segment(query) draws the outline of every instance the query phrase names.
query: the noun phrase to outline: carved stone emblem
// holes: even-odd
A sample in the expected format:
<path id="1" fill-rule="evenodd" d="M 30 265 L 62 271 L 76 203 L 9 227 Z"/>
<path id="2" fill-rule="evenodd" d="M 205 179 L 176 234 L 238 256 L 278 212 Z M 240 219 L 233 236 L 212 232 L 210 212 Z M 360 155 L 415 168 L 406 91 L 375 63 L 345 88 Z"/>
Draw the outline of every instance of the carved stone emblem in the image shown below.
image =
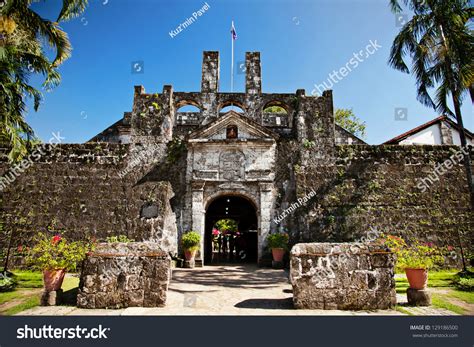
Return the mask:
<path id="1" fill-rule="evenodd" d="M 245 157 L 243 153 L 239 151 L 225 151 L 220 156 L 220 178 L 229 181 L 243 180 L 245 172 Z"/>

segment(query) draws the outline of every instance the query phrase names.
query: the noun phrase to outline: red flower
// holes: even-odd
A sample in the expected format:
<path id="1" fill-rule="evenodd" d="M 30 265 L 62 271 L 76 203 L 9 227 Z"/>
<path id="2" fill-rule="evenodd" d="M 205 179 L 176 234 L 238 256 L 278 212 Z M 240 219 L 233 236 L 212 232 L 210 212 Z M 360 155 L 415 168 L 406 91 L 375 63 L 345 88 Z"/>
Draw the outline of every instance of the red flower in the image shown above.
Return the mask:
<path id="1" fill-rule="evenodd" d="M 23 251 L 23 247 L 24 246 L 20 245 L 17 247 L 17 251 L 20 253 Z"/>
<path id="2" fill-rule="evenodd" d="M 51 243 L 53 244 L 51 245 L 57 245 L 61 240 L 62 239 L 60 235 L 55 235 L 52 239 Z"/>
<path id="3" fill-rule="evenodd" d="M 455 248 L 453 246 L 447 246 L 448 251 L 451 251 Z"/>
<path id="4" fill-rule="evenodd" d="M 219 235 L 219 230 L 215 228 L 212 230 L 212 235 L 216 236 Z"/>

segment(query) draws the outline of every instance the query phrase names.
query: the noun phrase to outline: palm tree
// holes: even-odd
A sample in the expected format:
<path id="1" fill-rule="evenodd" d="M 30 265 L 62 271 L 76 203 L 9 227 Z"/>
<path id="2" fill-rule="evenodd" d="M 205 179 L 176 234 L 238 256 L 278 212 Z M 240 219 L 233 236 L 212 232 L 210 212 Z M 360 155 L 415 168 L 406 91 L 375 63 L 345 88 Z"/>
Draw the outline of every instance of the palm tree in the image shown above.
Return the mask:
<path id="1" fill-rule="evenodd" d="M 468 22 L 474 15 L 474 9 L 470 7 L 469 0 L 390 0 L 392 12 L 399 14 L 402 10 L 401 3 L 409 8 L 414 14 L 413 18 L 405 24 L 393 42 L 390 54 L 389 65 L 402 72 L 411 73 L 404 60 L 405 55 L 409 55 L 413 62 L 412 72 L 416 78 L 417 86 L 417 97 L 420 102 L 434 109 L 439 112 L 456 118 L 462 147 L 466 148 L 467 144 L 461 111 L 462 99 L 469 91 L 472 97 L 472 87 L 474 83 L 474 38 L 468 29 Z M 464 161 L 471 200 L 471 207 L 474 208 L 474 188 L 470 155 L 464 153 Z M 459 229 L 458 235 L 463 265 L 463 271 L 467 271 Z M 429 93 L 431 88 L 437 88 L 434 101 Z M 450 109 L 448 105 L 448 99 L 451 95 L 454 113 Z"/>
<path id="2" fill-rule="evenodd" d="M 43 84 L 44 88 L 51 88 L 59 84 L 61 78 L 56 68 L 71 56 L 71 46 L 67 34 L 59 27 L 58 22 L 74 18 L 84 11 L 87 5 L 88 0 L 63 0 L 63 5 L 58 17 L 55 22 L 43 18 L 31 9 L 32 4 L 39 0 L 8 0 L 1 10 L 0 26 L 0 145 L 9 148 L 9 159 L 13 162 L 21 160 L 37 142 L 33 130 L 25 120 L 26 107 L 25 102 L 27 97 L 33 97 L 35 112 L 39 107 L 42 95 L 40 91 L 28 84 L 29 77 L 35 73 L 41 74 L 46 78 Z M 42 42 L 46 42 L 57 51 L 53 61 L 47 59 Z M 10 248 L 14 230 L 10 230 L 8 248 L 3 271 L 7 271 Z"/>
<path id="3" fill-rule="evenodd" d="M 32 4 L 39 0 L 7 0 L 1 14 L 0 27 L 0 80 L 0 142 L 7 145 L 10 151 L 9 155 L 10 161 L 18 161 L 28 152 L 34 137 L 34 131 L 25 120 L 26 107 L 25 102 L 28 97 L 33 97 L 35 111 L 39 108 L 42 96 L 41 92 L 28 84 L 29 77 L 33 74 L 42 74 L 45 78 L 43 86 L 46 90 L 58 85 L 60 81 L 60 76 L 56 68 L 71 56 L 71 46 L 67 35 L 59 26 L 59 22 L 73 18 L 81 14 L 87 6 L 88 0 L 63 0 L 63 6 L 55 22 L 43 18 L 30 8 Z M 44 42 L 57 51 L 53 62 L 46 58 Z"/>
<path id="4" fill-rule="evenodd" d="M 413 18 L 405 24 L 393 42 L 390 54 L 389 65 L 402 72 L 411 73 L 404 60 L 405 55 L 409 55 L 413 60 L 412 73 L 416 77 L 417 86 L 417 97 L 420 102 L 443 114 L 455 117 L 458 127 L 462 147 L 466 147 L 467 143 L 461 111 L 462 102 L 474 83 L 474 37 L 470 32 L 467 24 L 474 15 L 474 10 L 469 4 L 469 0 L 390 0 L 391 9 L 395 14 L 402 11 L 401 3 L 408 7 L 414 14 Z M 474 187 L 470 155 L 464 155 L 464 161 L 471 198 L 471 205 L 474 209 Z M 435 99 L 433 100 L 429 93 L 431 88 L 436 88 Z M 453 113 L 447 103 L 450 96 L 454 107 Z"/>

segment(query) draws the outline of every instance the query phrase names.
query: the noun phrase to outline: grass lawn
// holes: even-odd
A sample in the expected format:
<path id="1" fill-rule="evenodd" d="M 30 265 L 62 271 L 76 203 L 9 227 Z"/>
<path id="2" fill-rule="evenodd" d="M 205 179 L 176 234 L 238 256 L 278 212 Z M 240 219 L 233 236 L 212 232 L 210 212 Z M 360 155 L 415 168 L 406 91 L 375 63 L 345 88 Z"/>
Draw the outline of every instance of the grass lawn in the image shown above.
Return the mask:
<path id="1" fill-rule="evenodd" d="M 460 270 L 455 269 L 451 270 L 430 271 L 428 278 L 428 287 L 434 289 L 432 295 L 432 305 L 439 308 L 443 308 L 459 314 L 469 314 L 466 308 L 456 304 L 453 301 L 459 300 L 468 304 L 474 304 L 474 292 L 461 291 L 455 288 L 453 284 L 454 277 Z M 403 276 L 395 278 L 396 284 L 396 292 L 400 294 L 405 294 L 409 285 L 406 277 L 403 272 Z M 399 311 L 401 312 L 406 311 L 401 307 Z"/>
<path id="2" fill-rule="evenodd" d="M 13 291 L 4 292 L 0 292 L 0 315 L 13 315 L 25 310 L 39 305 L 40 303 L 41 288 L 43 287 L 42 273 L 25 270 L 13 270 L 14 277 L 18 284 Z M 74 291 L 78 287 L 79 279 L 75 277 L 65 277 L 62 287 L 65 295 Z"/>

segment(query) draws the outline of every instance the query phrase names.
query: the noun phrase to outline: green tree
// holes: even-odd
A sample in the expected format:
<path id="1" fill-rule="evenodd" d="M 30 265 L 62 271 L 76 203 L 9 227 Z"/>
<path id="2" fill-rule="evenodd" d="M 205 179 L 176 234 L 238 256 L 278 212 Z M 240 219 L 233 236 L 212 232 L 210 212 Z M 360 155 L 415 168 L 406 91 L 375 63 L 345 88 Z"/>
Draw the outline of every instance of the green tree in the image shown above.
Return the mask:
<path id="1" fill-rule="evenodd" d="M 47 90 L 56 86 L 60 83 L 60 75 L 56 68 L 71 56 L 71 46 L 67 34 L 59 26 L 60 22 L 76 17 L 84 11 L 87 5 L 88 0 L 63 0 L 61 9 L 57 19 L 53 21 L 43 18 L 37 13 L 31 9 L 31 5 L 40 1 L 36 0 L 5 0 L 5 5 L 1 8 L 0 30 L 0 144 L 9 148 L 9 157 L 11 161 L 17 161 L 27 154 L 35 138 L 34 131 L 27 123 L 25 119 L 27 98 L 33 98 L 35 111 L 39 108 L 42 96 L 41 92 L 29 84 L 29 78 L 34 74 L 40 74 L 45 77 L 43 88 Z M 56 53 L 55 58 L 51 61 L 45 53 L 48 48 L 54 49 Z"/>
<path id="2" fill-rule="evenodd" d="M 283 107 L 279 106 L 270 106 L 266 108 L 265 108 L 264 112 L 267 113 L 275 113 L 286 114 L 287 112 Z"/>
<path id="3" fill-rule="evenodd" d="M 335 114 L 335 123 L 354 135 L 361 138 L 365 138 L 366 134 L 366 124 L 361 120 L 354 114 L 352 109 L 336 109 Z"/>
<path id="4" fill-rule="evenodd" d="M 413 17 L 403 27 L 394 40 L 390 54 L 389 65 L 396 69 L 406 73 L 411 73 L 415 76 L 417 87 L 417 98 L 423 104 L 434 109 L 440 113 L 448 115 L 455 118 L 459 128 L 461 144 L 464 148 L 467 144 L 461 109 L 463 99 L 468 93 L 474 82 L 474 38 L 469 29 L 468 24 L 474 14 L 474 9 L 470 5 L 469 0 L 390 0 L 391 9 L 396 14 L 401 13 L 404 6 L 414 13 Z M 465 155 L 464 160 L 468 185 L 470 190 L 472 207 L 474 208 L 474 186 L 470 159 L 469 155 Z M 411 72 L 405 61 L 405 55 L 412 59 L 412 67 Z M 454 108 L 454 113 L 450 108 L 448 104 L 450 97 Z M 430 89 L 435 89 L 434 100 L 430 94 Z"/>
<path id="5" fill-rule="evenodd" d="M 216 222 L 215 226 L 219 231 L 224 232 L 224 231 L 231 232 L 236 232 L 238 229 L 238 225 L 236 221 L 232 219 L 222 219 L 217 222 Z"/>

